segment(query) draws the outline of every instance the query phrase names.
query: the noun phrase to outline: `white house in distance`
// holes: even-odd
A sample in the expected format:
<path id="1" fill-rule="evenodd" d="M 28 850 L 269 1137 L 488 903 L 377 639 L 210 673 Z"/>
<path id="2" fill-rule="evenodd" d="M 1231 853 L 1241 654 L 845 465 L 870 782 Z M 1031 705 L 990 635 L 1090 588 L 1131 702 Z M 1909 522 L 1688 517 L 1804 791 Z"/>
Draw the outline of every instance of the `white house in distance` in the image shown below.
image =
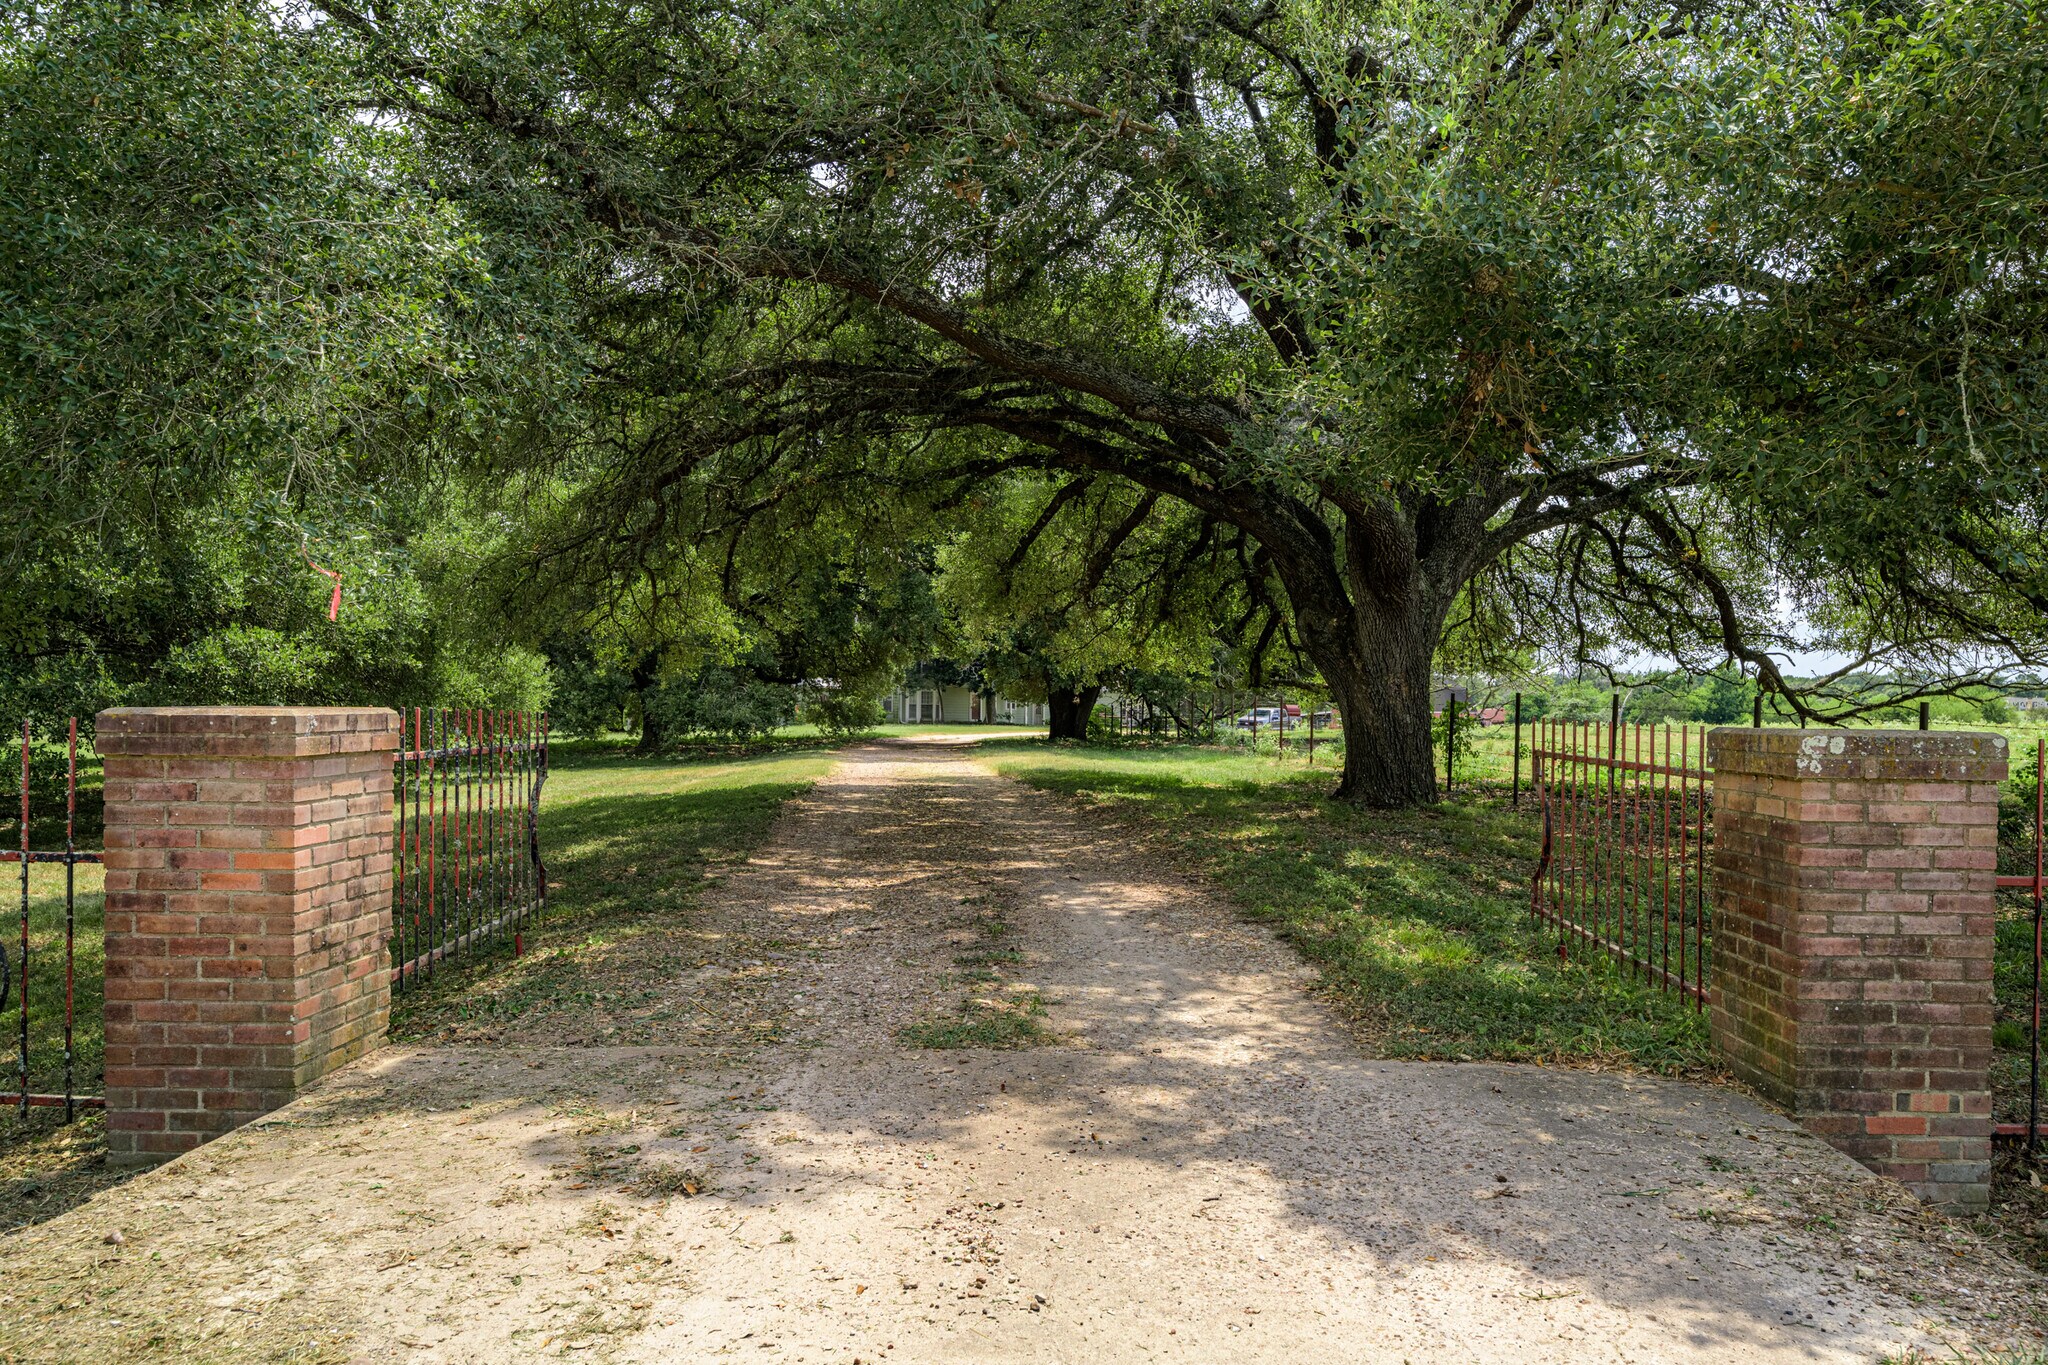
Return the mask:
<path id="1" fill-rule="evenodd" d="M 1039 725 L 1049 723 L 1050 711 L 1047 704 L 1015 701 L 994 693 L 978 693 L 964 686 L 953 686 L 913 688 L 900 686 L 884 697 L 882 703 L 886 719 L 891 723 L 920 724 L 987 723 L 1025 725 Z"/>
<path id="2" fill-rule="evenodd" d="M 1018 701 L 993 692 L 977 692 L 963 685 L 914 687 L 901 684 L 881 699 L 886 722 L 904 724 L 997 724 L 1039 727 L 1050 723 L 1050 706 L 1043 702 Z M 1096 706 L 1134 727 L 1143 724 L 1150 713 L 1143 701 L 1104 688 L 1097 697 Z M 1317 712 L 1318 727 L 1337 728 L 1329 710 Z M 1458 700 L 1464 701 L 1464 689 L 1455 689 Z M 1481 723 L 1493 723 L 1491 717 L 1481 717 Z M 1439 699 L 1446 694 L 1446 689 L 1438 689 Z M 1248 695 L 1245 706 L 1254 704 Z"/>

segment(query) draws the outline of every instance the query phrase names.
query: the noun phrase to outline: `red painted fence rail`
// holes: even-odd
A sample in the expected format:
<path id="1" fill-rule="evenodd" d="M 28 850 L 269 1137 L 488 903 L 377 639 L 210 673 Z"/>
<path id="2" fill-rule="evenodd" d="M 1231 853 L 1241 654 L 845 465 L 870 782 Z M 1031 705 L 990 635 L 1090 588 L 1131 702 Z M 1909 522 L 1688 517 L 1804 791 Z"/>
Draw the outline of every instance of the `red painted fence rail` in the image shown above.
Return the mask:
<path id="1" fill-rule="evenodd" d="M 60 850 L 32 849 L 33 727 L 27 721 L 21 726 L 19 783 L 19 840 L 17 848 L 0 849 L 0 861 L 19 864 L 19 920 L 15 962 L 10 963 L 5 942 L 0 940 L 0 1016 L 7 1014 L 10 994 L 17 1014 L 17 1083 L 13 1102 L 24 1119 L 32 1107 L 63 1107 L 67 1124 L 73 1121 L 79 1108 L 103 1107 L 103 1096 L 78 1094 L 74 1040 L 77 935 L 75 869 L 79 863 L 99 864 L 101 853 L 76 848 L 77 787 L 79 740 L 76 718 L 68 721 L 65 779 L 64 847 Z M 64 866 L 62 1034 L 62 1093 L 39 1093 L 32 1090 L 31 1011 L 43 1002 L 32 999 L 31 866 L 37 863 L 55 863 Z"/>
<path id="2" fill-rule="evenodd" d="M 395 989 L 407 989 L 431 977 L 436 964 L 458 954 L 507 943 L 522 952 L 524 927 L 544 909 L 547 887 L 538 834 L 539 803 L 548 768 L 548 724 L 546 715 L 492 709 L 415 710 L 402 714 L 405 735 L 394 761 L 394 866 L 391 976 Z"/>
<path id="3" fill-rule="evenodd" d="M 1707 768 L 1705 728 L 1598 724 L 1543 719 L 1534 728 L 1532 783 L 1542 814 L 1542 847 L 1531 891 L 1531 914 L 1558 930 L 1561 958 L 1575 945 L 1607 954 L 1645 980 L 1688 996 L 1699 1009 L 1708 1004 L 1709 890 L 1712 776 Z"/>

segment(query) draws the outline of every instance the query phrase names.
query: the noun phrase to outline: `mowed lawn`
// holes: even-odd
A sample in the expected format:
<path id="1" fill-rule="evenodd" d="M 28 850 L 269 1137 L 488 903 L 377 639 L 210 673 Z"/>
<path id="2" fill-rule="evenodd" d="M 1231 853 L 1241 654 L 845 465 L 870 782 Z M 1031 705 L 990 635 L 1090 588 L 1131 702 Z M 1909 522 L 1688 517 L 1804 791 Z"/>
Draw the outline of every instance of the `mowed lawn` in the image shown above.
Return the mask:
<path id="1" fill-rule="evenodd" d="M 32 863 L 28 880 L 28 1030 L 28 1087 L 33 1093 L 62 1094 L 66 1077 L 66 997 L 72 998 L 71 1075 L 76 1093 L 98 1094 L 103 1072 L 102 1005 L 104 976 L 103 919 L 103 869 L 94 862 L 75 866 L 75 911 L 66 923 L 66 869 L 60 864 Z M 9 978 L 6 1009 L 0 1015 L 0 1101 L 20 1090 L 21 1005 L 24 998 L 21 952 L 21 873 L 19 863 L 0 864 L 0 940 L 4 940 Z"/>
<path id="2" fill-rule="evenodd" d="M 1558 960 L 1555 934 L 1536 927 L 1528 913 L 1529 880 L 1537 859 L 1537 825 L 1490 792 L 1400 814 L 1361 810 L 1326 799 L 1336 780 L 1332 767 L 1223 749 L 1189 746 L 1093 749 L 1010 739 L 984 745 L 983 759 L 1008 776 L 1128 820 L 1133 839 L 1171 850 L 1213 879 L 1249 918 L 1269 924 L 1321 969 L 1327 993 L 1380 1052 L 1391 1057 L 1621 1064 L 1662 1072 L 1712 1070 L 1704 1018 L 1679 998 L 1645 987 L 1602 959 Z"/>
<path id="3" fill-rule="evenodd" d="M 430 982 L 401 996 L 393 1009 L 392 1038 L 402 1041 L 450 1031 L 466 1037 L 526 1014 L 589 1004 L 616 987 L 604 967 L 612 949 L 648 931 L 672 926 L 695 905 L 709 871 L 743 858 L 763 841 L 784 803 L 824 776 L 835 756 L 827 749 L 808 749 L 721 760 L 642 758 L 615 744 L 566 743 L 553 747 L 540 824 L 550 890 L 545 915 L 525 934 L 524 955 L 515 959 L 506 945 L 437 970 Z"/>

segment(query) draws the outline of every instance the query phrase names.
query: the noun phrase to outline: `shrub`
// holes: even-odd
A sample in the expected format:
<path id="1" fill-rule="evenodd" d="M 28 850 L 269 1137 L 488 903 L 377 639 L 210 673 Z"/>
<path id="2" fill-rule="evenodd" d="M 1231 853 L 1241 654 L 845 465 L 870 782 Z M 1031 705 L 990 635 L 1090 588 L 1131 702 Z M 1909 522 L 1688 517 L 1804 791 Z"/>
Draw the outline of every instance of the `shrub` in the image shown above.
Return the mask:
<path id="1" fill-rule="evenodd" d="M 332 651 L 317 643 L 265 627 L 234 625 L 172 649 L 144 690 L 148 702 L 158 704 L 239 705 L 303 705 L 319 693 L 325 675 L 332 663 Z"/>
<path id="2" fill-rule="evenodd" d="M 592 738 L 629 727 L 629 706 L 633 698 L 632 678 L 625 672 L 581 657 L 557 657 L 553 663 L 554 686 L 549 715 L 555 731 Z"/>
<path id="3" fill-rule="evenodd" d="M 707 668 L 693 680 L 664 683 L 642 702 L 656 713 L 653 719 L 665 744 L 691 736 L 703 736 L 734 743 L 744 743 L 760 738 L 791 719 L 795 709 L 795 692 L 790 686 L 763 681 L 748 671 L 726 668 Z"/>
<path id="4" fill-rule="evenodd" d="M 800 711 L 801 718 L 815 725 L 826 735 L 840 739 L 858 738 L 872 733 L 884 720 L 881 703 L 876 698 L 851 694 L 835 687 L 816 687 L 807 690 Z"/>

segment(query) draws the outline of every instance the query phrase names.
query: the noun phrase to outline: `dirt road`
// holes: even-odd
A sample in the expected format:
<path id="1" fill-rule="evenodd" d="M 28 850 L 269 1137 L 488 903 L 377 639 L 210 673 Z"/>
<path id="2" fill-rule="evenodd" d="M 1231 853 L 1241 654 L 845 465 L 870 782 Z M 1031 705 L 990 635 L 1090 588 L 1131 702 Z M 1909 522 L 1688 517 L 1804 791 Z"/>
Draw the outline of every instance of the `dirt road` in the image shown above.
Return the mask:
<path id="1" fill-rule="evenodd" d="M 1310 978 L 1288 953 L 1113 833 L 976 765 L 965 747 L 882 745 L 857 750 L 781 819 L 772 843 L 710 894 L 684 954 L 677 933 L 634 940 L 661 983 L 465 1044 L 387 1049 L 275 1116 L 0 1244 L 0 1359 L 808 1361 L 1319 1362 L 1875 1361 L 1900 1347 L 2026 1335 L 2013 1310 L 2040 1282 L 1757 1105 L 1728 1090 L 1619 1074 L 1373 1061 L 1304 990 Z M 971 1000 L 1043 1024 L 1043 1044 L 1015 1051 L 917 1049 L 899 1041 L 906 1025 L 957 1020 Z"/>

